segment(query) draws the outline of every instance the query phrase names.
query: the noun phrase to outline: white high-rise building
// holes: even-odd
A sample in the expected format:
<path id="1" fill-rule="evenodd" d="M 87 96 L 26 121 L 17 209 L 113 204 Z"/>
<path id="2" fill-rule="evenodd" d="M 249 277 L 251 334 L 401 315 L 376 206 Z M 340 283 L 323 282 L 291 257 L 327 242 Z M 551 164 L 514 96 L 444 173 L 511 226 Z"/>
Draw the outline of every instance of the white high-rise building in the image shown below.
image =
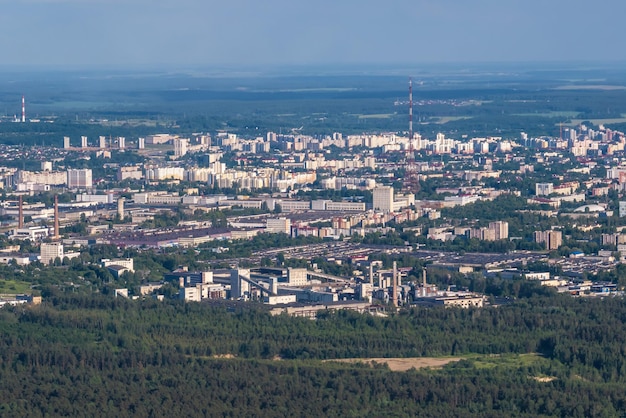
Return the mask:
<path id="1" fill-rule="evenodd" d="M 141 137 L 139 137 L 138 140 L 138 149 L 144 149 L 145 147 L 145 138 Z"/>
<path id="2" fill-rule="evenodd" d="M 174 140 L 174 154 L 176 158 L 184 156 L 187 153 L 188 149 L 188 139 L 177 138 L 175 139 Z"/>
<path id="3" fill-rule="evenodd" d="M 69 169 L 67 172 L 67 180 L 68 188 L 77 188 L 81 189 L 92 188 L 93 185 L 92 180 L 92 169 Z"/>
<path id="4" fill-rule="evenodd" d="M 105 149 L 106 147 L 106 137 L 104 136 L 99 136 L 99 148 L 101 149 Z"/>
<path id="5" fill-rule="evenodd" d="M 42 243 L 40 250 L 40 260 L 42 264 L 47 265 L 52 263 L 57 257 L 62 260 L 64 255 L 63 244 L 59 242 L 55 242 L 51 243 Z"/>
<path id="6" fill-rule="evenodd" d="M 394 203 L 394 191 L 393 187 L 387 186 L 381 186 L 373 189 L 373 210 L 376 211 L 389 212 L 393 211 Z"/>
<path id="7" fill-rule="evenodd" d="M 125 149 L 125 137 L 118 137 L 118 145 L 120 150 L 123 149 Z"/>
<path id="8" fill-rule="evenodd" d="M 88 137 L 86 136 L 81 136 L 81 147 L 83 148 L 87 148 L 88 146 Z"/>
<path id="9" fill-rule="evenodd" d="M 504 221 L 495 221 L 497 222 L 493 222 L 489 223 L 489 229 L 494 230 L 495 234 L 495 240 L 499 240 L 508 239 L 509 232 L 508 231 L 508 226 L 509 228 L 508 222 Z"/>
<path id="10" fill-rule="evenodd" d="M 70 137 L 65 136 L 64 139 L 63 148 L 66 149 L 70 148 L 71 146 L 71 142 Z"/>
<path id="11" fill-rule="evenodd" d="M 551 183 L 536 183 L 535 187 L 536 191 L 536 196 L 547 196 L 553 193 L 553 184 Z"/>

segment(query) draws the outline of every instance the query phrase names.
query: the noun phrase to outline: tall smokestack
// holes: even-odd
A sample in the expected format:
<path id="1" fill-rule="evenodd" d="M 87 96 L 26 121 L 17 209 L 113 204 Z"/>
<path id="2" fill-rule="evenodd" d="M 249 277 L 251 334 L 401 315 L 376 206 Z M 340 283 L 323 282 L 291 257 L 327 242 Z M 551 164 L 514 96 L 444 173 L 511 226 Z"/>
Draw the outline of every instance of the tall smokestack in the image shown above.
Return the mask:
<path id="1" fill-rule="evenodd" d="M 392 281 L 393 279 L 392 292 L 393 292 L 392 299 L 393 304 L 396 308 L 398 306 L 397 289 L 397 263 L 395 260 L 393 263 L 393 276 Z"/>
<path id="2" fill-rule="evenodd" d="M 21 122 L 26 122 L 25 104 L 25 98 L 23 94 L 22 99 L 22 111 Z"/>
<path id="3" fill-rule="evenodd" d="M 373 265 L 370 261 L 369 270 L 369 279 L 370 285 L 373 285 Z"/>
<path id="4" fill-rule="evenodd" d="M 125 199 L 122 197 L 121 196 L 118 200 L 118 205 L 117 212 L 120 220 L 123 221 L 124 219 L 124 205 Z"/>
<path id="5" fill-rule="evenodd" d="M 426 296 L 427 288 L 426 270 L 426 267 L 424 267 L 423 270 L 423 296 Z"/>
<path id="6" fill-rule="evenodd" d="M 58 201 L 58 197 L 59 196 L 55 195 L 54 204 L 54 239 L 59 239 L 60 235 L 59 230 L 59 222 Z"/>
<path id="7" fill-rule="evenodd" d="M 409 140 L 413 140 L 413 103 L 412 84 L 412 78 L 409 78 Z"/>
<path id="8" fill-rule="evenodd" d="M 19 211 L 18 218 L 19 216 L 18 223 L 18 228 L 23 228 L 23 223 L 24 225 L 23 219 L 24 221 L 23 212 L 23 198 L 20 194 L 19 199 Z"/>

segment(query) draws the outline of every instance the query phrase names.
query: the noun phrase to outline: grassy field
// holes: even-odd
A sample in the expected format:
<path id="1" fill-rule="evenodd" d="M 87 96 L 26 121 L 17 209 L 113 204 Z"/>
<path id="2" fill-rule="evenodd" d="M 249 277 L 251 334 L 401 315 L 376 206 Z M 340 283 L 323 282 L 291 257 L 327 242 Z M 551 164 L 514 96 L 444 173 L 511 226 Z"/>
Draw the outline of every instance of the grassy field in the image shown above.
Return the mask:
<path id="1" fill-rule="evenodd" d="M 513 116 L 530 117 L 558 117 L 566 119 L 575 118 L 580 113 L 576 111 L 551 111 L 549 112 L 525 113 L 516 114 Z"/>
<path id="2" fill-rule="evenodd" d="M 392 117 L 394 115 L 392 114 L 360 114 L 356 116 L 360 119 L 388 119 Z"/>
<path id="3" fill-rule="evenodd" d="M 472 117 L 470 116 L 442 116 L 438 117 L 434 117 L 432 121 L 426 122 L 422 122 L 418 123 L 421 125 L 436 124 L 444 124 L 446 123 L 455 121 L 472 119 Z"/>
<path id="4" fill-rule="evenodd" d="M 530 353 L 526 354 L 521 354 L 517 355 L 513 354 L 503 355 L 479 356 L 471 356 L 464 358 L 471 362 L 476 369 L 485 369 L 501 367 L 512 368 L 525 367 L 539 363 L 544 362 L 547 364 L 550 361 L 536 353 Z"/>
<path id="5" fill-rule="evenodd" d="M 0 294 L 15 294 L 30 293 L 30 284 L 25 282 L 21 282 L 10 280 L 0 280 Z"/>
<path id="6" fill-rule="evenodd" d="M 605 90 L 603 91 L 612 90 L 622 90 L 626 89 L 626 86 L 616 85 L 608 85 L 598 84 L 596 85 L 590 84 L 588 85 L 568 85 L 558 86 L 553 89 L 556 90 Z"/>
<path id="7" fill-rule="evenodd" d="M 626 116 L 624 115 L 620 118 L 595 119 L 573 119 L 568 123 L 564 126 L 576 126 L 585 121 L 589 121 L 596 125 L 604 125 L 613 124 L 626 123 Z"/>

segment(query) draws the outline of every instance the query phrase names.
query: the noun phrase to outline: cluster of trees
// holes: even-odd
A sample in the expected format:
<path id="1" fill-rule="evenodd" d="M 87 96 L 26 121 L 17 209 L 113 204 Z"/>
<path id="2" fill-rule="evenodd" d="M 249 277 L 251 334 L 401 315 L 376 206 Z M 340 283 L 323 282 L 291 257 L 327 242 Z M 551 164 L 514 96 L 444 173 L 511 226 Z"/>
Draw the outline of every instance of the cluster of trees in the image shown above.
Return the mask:
<path id="1" fill-rule="evenodd" d="M 626 397 L 622 388 L 626 380 L 626 361 L 622 353 L 626 340 L 621 318 L 626 317 L 626 306 L 621 299 L 585 300 L 555 295 L 530 297 L 511 305 L 482 309 L 412 308 L 386 318 L 347 312 L 321 314 L 316 321 L 269 314 L 252 306 L 167 303 L 114 299 L 101 296 L 62 296 L 49 298 L 42 306 L 0 309 L 0 413 L 15 416 L 107 414 L 119 416 L 272 415 L 330 416 L 399 415 L 615 416 L 625 407 Z M 319 360 L 336 358 L 434 356 L 463 356 L 468 359 L 439 371 L 426 370 L 392 373 L 386 367 L 324 363 Z M 537 352 L 543 360 L 485 367 L 472 360 L 476 355 L 499 356 Z M 237 359 L 223 359 L 225 354 L 234 355 Z"/>

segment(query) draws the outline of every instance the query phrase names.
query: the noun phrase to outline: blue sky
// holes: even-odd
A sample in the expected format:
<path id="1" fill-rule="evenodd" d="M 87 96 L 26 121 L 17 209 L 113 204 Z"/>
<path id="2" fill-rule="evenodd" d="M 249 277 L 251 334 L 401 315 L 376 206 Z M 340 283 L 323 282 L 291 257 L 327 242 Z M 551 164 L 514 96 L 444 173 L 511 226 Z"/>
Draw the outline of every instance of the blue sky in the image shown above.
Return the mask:
<path id="1" fill-rule="evenodd" d="M 626 14 L 626 2 L 622 0 L 388 0 L 226 0 L 0 0 L 0 66 L 69 67 L 112 67 L 165 66 L 173 68 L 190 67 L 312 65 L 321 66 L 375 64 L 389 65 L 400 64 L 566 61 L 626 61 L 621 21 Z"/>

